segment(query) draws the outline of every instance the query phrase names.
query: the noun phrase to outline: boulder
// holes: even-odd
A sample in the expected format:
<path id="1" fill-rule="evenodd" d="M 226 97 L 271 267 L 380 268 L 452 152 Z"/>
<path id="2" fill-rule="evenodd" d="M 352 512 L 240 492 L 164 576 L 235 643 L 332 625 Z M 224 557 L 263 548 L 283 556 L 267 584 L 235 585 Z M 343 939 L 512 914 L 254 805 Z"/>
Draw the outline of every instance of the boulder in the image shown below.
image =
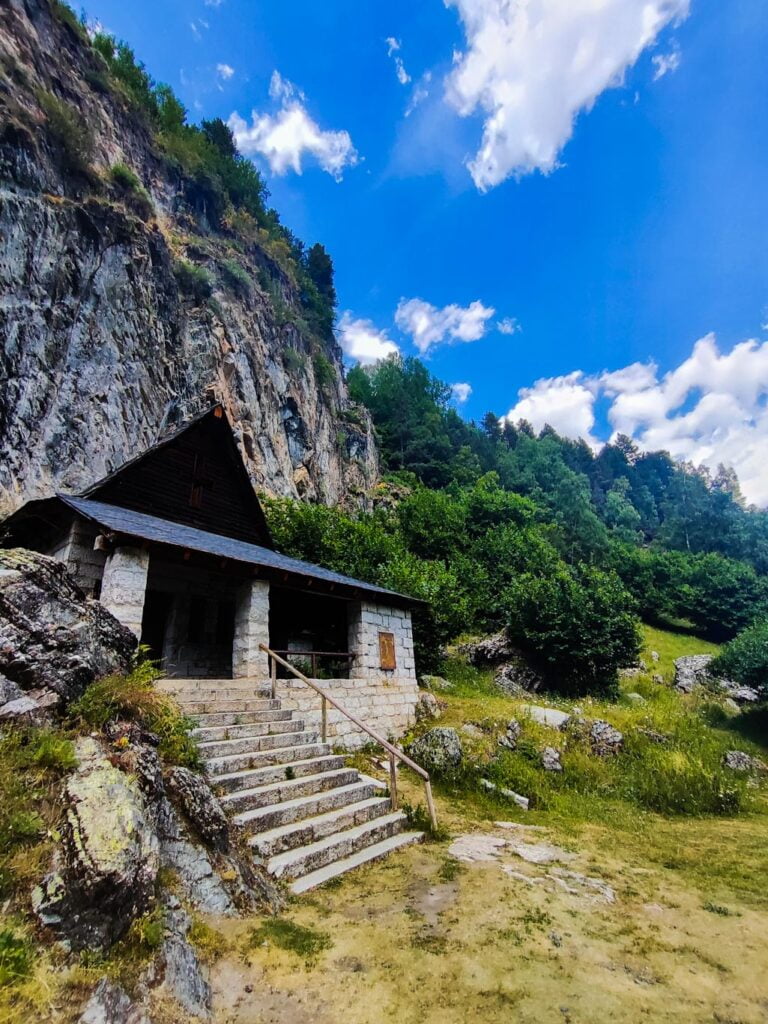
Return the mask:
<path id="1" fill-rule="evenodd" d="M 229 827 L 228 820 L 222 806 L 203 776 L 184 767 L 176 766 L 167 771 L 166 782 L 168 791 L 177 801 L 187 819 L 206 844 L 221 852 L 226 852 L 229 848 Z"/>
<path id="2" fill-rule="evenodd" d="M 417 721 L 438 719 L 442 714 L 443 710 L 446 706 L 445 702 L 438 699 L 432 692 L 426 691 L 419 693 L 418 702 L 415 708 L 415 716 Z"/>
<path id="3" fill-rule="evenodd" d="M 623 746 L 623 734 L 604 720 L 595 720 L 590 727 L 590 744 L 593 753 L 598 756 L 612 756 L 618 754 Z"/>
<path id="4" fill-rule="evenodd" d="M 544 678 L 529 665 L 522 656 L 518 655 L 502 664 L 497 670 L 494 677 L 495 685 L 503 692 L 511 696 L 515 696 L 525 692 L 536 692 L 544 686 Z"/>
<path id="5" fill-rule="evenodd" d="M 541 763 L 544 770 L 552 772 L 559 772 L 563 771 L 560 751 L 552 747 L 545 747 L 541 755 Z"/>
<path id="6" fill-rule="evenodd" d="M 760 695 L 758 691 L 752 687 L 741 685 L 729 680 L 719 680 L 721 688 L 725 690 L 729 698 L 738 705 L 757 703 L 760 699 Z"/>
<path id="7" fill-rule="evenodd" d="M 419 686 L 423 689 L 429 691 L 448 691 L 452 688 L 450 683 L 442 677 L 426 674 L 419 677 Z"/>
<path id="8" fill-rule="evenodd" d="M 723 763 L 727 768 L 741 773 L 758 774 L 762 774 L 768 771 L 768 765 L 759 758 L 750 755 L 743 751 L 735 750 L 728 750 L 723 757 Z"/>
<path id="9" fill-rule="evenodd" d="M 26 696 L 22 696 L 3 704 L 0 708 L 0 720 L 17 720 L 32 721 L 38 719 L 41 714 L 41 709 L 36 701 Z"/>
<path id="10" fill-rule="evenodd" d="M 463 753 L 460 738 L 456 730 L 452 728 L 438 727 L 430 730 L 411 744 L 407 751 L 410 757 L 429 772 L 433 772 L 437 775 L 449 773 L 462 765 Z"/>
<path id="11" fill-rule="evenodd" d="M 23 690 L 19 687 L 0 672 L 0 706 L 12 701 L 19 699 L 23 696 Z"/>
<path id="12" fill-rule="evenodd" d="M 22 549 L 0 550 L 0 672 L 5 680 L 25 691 L 37 690 L 57 695 L 66 702 L 79 696 L 87 685 L 99 676 L 129 669 L 137 638 L 98 602 L 86 598 L 63 564 L 49 557 Z M 29 697 L 42 707 L 40 698 Z"/>
<path id="13" fill-rule="evenodd" d="M 646 698 L 640 694 L 635 692 L 629 692 L 625 694 L 625 699 L 631 704 L 639 706 L 647 703 Z"/>
<path id="14" fill-rule="evenodd" d="M 655 663 L 658 663 L 660 659 L 660 655 L 658 651 L 652 650 L 650 653 L 652 661 Z"/>
<path id="15" fill-rule="evenodd" d="M 686 694 L 690 693 L 697 687 L 709 681 L 709 666 L 713 659 L 713 655 L 701 654 L 680 657 L 674 661 L 675 669 L 674 686 L 678 691 Z"/>
<path id="16" fill-rule="evenodd" d="M 517 746 L 522 730 L 522 726 L 515 718 L 508 722 L 505 733 L 499 740 L 499 745 L 511 750 L 515 750 Z"/>
<path id="17" fill-rule="evenodd" d="M 123 935 L 134 918 L 148 909 L 153 900 L 155 880 L 159 866 L 159 843 L 150 809 L 137 781 L 112 765 L 93 738 L 80 738 L 76 746 L 79 768 L 65 783 L 64 800 L 66 808 L 62 832 L 63 862 L 34 891 L 32 897 L 33 909 L 42 923 L 53 928 L 75 948 L 105 949 Z"/>
<path id="18" fill-rule="evenodd" d="M 525 704 L 521 706 L 521 711 L 530 719 L 540 724 L 557 729 L 562 729 L 566 727 L 571 718 L 570 714 L 560 710 L 537 705 Z"/>
<path id="19" fill-rule="evenodd" d="M 481 666 L 496 665 L 514 660 L 519 654 L 504 630 L 480 640 L 460 645 L 458 649 L 459 653 L 463 654 L 472 665 Z"/>
<path id="20" fill-rule="evenodd" d="M 122 988 L 107 977 L 103 977 L 97 985 L 79 1019 L 77 1024 L 151 1024 L 143 1009 L 134 1003 Z"/>

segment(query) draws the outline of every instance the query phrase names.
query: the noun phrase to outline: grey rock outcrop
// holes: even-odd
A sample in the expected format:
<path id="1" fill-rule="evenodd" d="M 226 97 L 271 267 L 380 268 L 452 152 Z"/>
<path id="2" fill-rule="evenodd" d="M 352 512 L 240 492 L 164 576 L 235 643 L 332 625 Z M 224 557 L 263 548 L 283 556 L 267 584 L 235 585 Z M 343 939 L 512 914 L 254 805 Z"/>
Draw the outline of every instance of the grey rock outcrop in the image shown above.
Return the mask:
<path id="1" fill-rule="evenodd" d="M 521 706 L 521 712 L 536 723 L 556 729 L 564 729 L 571 720 L 572 716 L 568 713 L 552 708 L 536 705 L 525 704 Z"/>
<path id="2" fill-rule="evenodd" d="M 296 281 L 259 237 L 237 237 L 226 225 L 215 231 L 197 183 L 162 159 L 141 115 L 109 87 L 96 54 L 57 15 L 49 0 L 16 0 L 0 5 L 0 281 L 4 302 L 0 311 L 0 518 L 28 499 L 83 489 L 155 442 L 165 431 L 219 399 L 235 425 L 241 451 L 255 485 L 268 492 L 334 504 L 348 499 L 361 502 L 378 475 L 376 447 L 367 411 L 350 403 L 342 371 L 342 352 L 334 341 L 310 336 Z M 87 156 L 91 169 L 78 175 L 66 167 L 42 102 L 47 95 L 93 137 Z M 144 219 L 110 182 L 109 169 L 120 162 L 134 171 L 151 199 Z M 175 274 L 182 259 L 208 275 L 209 298 L 185 291 Z M 232 263 L 240 268 L 237 288 L 226 274 Z"/>
<path id="3" fill-rule="evenodd" d="M 460 646 L 459 653 L 463 654 L 471 664 L 480 667 L 496 666 L 494 682 L 501 691 L 513 696 L 528 691 L 535 691 L 541 688 L 544 681 L 540 674 L 534 670 L 519 650 L 513 645 L 506 632 L 503 630 L 495 634 Z"/>
<path id="4" fill-rule="evenodd" d="M 541 755 L 541 763 L 544 770 L 552 772 L 559 772 L 563 771 L 563 766 L 561 760 L 561 755 L 558 749 L 549 746 L 544 748 Z"/>
<path id="5" fill-rule="evenodd" d="M 192 922 L 190 917 L 175 899 L 170 898 L 165 913 L 165 936 L 161 952 L 163 964 L 163 987 L 181 1006 L 186 1012 L 194 1017 L 208 1019 L 211 1011 L 211 990 L 205 971 L 187 937 Z"/>
<path id="6" fill-rule="evenodd" d="M 450 691 L 451 685 L 445 678 L 438 676 L 425 674 L 420 676 L 418 681 L 421 688 L 428 691 Z"/>
<path id="7" fill-rule="evenodd" d="M 428 691 L 419 692 L 418 702 L 415 708 L 415 716 L 417 721 L 428 720 L 434 720 L 440 718 L 446 705 L 444 701 L 440 701 L 432 692 Z"/>
<path id="8" fill-rule="evenodd" d="M 111 764 L 98 744 L 92 738 L 82 738 L 77 742 L 78 770 L 66 781 L 64 796 L 66 809 L 62 833 L 63 863 L 33 892 L 33 908 L 42 923 L 51 927 L 69 941 L 73 948 L 106 948 L 123 935 L 134 918 L 150 907 L 154 894 L 154 885 L 160 863 L 158 839 L 150 810 L 137 781 Z"/>
<path id="9" fill-rule="evenodd" d="M 674 687 L 680 692 L 689 694 L 697 687 L 706 683 L 709 679 L 709 666 L 713 659 L 711 655 L 701 654 L 703 655 L 692 655 L 681 657 L 675 660 L 675 668 Z"/>
<path id="10" fill-rule="evenodd" d="M 205 843 L 220 852 L 227 852 L 229 848 L 229 823 L 221 804 L 212 791 L 210 787 L 202 776 L 183 767 L 175 766 L 167 772 L 166 783 L 169 793 L 176 798 L 183 812 Z"/>
<path id="11" fill-rule="evenodd" d="M 79 696 L 87 684 L 102 675 L 127 669 L 136 646 L 136 637 L 96 601 L 87 599 L 62 564 L 54 559 L 22 549 L 0 550 L 0 671 L 5 676 L 4 692 L 8 692 L 9 681 L 24 692 L 24 697 L 34 700 L 41 711 Z"/>
<path id="12" fill-rule="evenodd" d="M 522 726 L 515 718 L 508 722 L 505 732 L 499 739 L 499 745 L 513 751 L 517 748 L 518 743 L 522 730 Z"/>
<path id="13" fill-rule="evenodd" d="M 408 749 L 409 756 L 428 771 L 440 775 L 449 774 L 461 765 L 463 758 L 463 753 L 460 737 L 454 728 L 438 727 L 430 730 L 411 744 Z"/>
<path id="14" fill-rule="evenodd" d="M 151 1024 L 149 1018 L 141 1007 L 135 1003 L 121 987 L 105 976 L 99 982 L 88 1001 L 79 1019 L 77 1024 Z"/>
<path id="15" fill-rule="evenodd" d="M 723 757 L 723 764 L 728 768 L 734 771 L 742 773 L 748 773 L 754 775 L 768 773 L 768 765 L 759 758 L 753 756 L 743 751 L 735 750 L 728 750 Z"/>
<path id="16" fill-rule="evenodd" d="M 592 752 L 598 756 L 612 756 L 620 753 L 623 747 L 623 734 L 609 723 L 602 720 L 596 720 L 591 724 L 589 736 Z"/>

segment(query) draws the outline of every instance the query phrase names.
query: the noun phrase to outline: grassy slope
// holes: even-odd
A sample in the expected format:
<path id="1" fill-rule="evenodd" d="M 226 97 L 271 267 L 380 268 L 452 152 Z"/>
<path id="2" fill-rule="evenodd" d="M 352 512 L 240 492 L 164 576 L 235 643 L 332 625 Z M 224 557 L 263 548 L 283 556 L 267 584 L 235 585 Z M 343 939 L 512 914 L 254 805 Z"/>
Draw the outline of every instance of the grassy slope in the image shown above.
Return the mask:
<path id="1" fill-rule="evenodd" d="M 615 905 L 593 904 L 548 885 L 529 885 L 502 872 L 500 863 L 460 865 L 447 855 L 448 843 L 426 844 L 359 871 L 295 902 L 287 915 L 303 941 L 254 943 L 249 937 L 254 922 L 216 923 L 225 930 L 232 949 L 213 972 L 219 1020 L 239 1024 L 268 1020 L 321 1024 L 342 1019 L 364 1024 L 394 1019 L 404 1024 L 457 1024 L 477 1019 L 487 1022 L 660 1022 L 765 1022 L 764 937 L 768 921 L 768 818 L 757 809 L 735 818 L 664 816 L 643 810 L 630 800 L 565 793 L 553 811 L 524 812 L 472 792 L 458 799 L 443 787 L 438 796 L 439 815 L 451 833 L 496 832 L 495 819 L 535 822 L 548 830 L 530 837 L 560 843 L 577 854 L 572 868 L 608 881 L 617 890 Z M 490 718 L 507 721 L 518 704 L 492 692 L 488 679 L 465 672 L 443 720 L 456 724 Z M 655 669 L 670 677 L 674 657 L 712 649 L 693 638 L 648 629 L 646 646 L 662 655 Z M 644 713 L 670 722 L 684 712 L 687 702 L 643 678 L 625 681 L 624 689 L 642 689 L 651 695 Z M 630 727 L 638 710 L 622 702 L 588 708 Z M 716 744 L 747 746 L 731 727 L 713 730 Z M 420 788 L 406 777 L 401 781 L 406 799 L 419 800 Z M 526 874 L 540 874 L 548 869 L 531 869 L 509 853 L 507 863 Z M 318 953 L 306 957 L 307 932 L 316 934 Z"/>

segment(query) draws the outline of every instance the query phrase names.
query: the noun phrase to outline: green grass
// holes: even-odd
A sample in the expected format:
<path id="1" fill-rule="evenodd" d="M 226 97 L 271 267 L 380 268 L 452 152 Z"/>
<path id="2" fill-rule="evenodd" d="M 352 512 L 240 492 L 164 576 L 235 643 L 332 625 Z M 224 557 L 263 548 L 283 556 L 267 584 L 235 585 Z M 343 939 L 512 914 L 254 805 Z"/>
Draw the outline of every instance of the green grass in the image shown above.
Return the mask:
<path id="1" fill-rule="evenodd" d="M 328 933 L 303 926 L 287 918 L 275 917 L 264 920 L 262 924 L 251 930 L 247 942 L 247 947 L 253 949 L 265 943 L 294 953 L 306 961 L 313 962 L 321 953 L 332 947 L 332 940 Z"/>
<path id="2" fill-rule="evenodd" d="M 29 975 L 34 961 L 34 948 L 31 941 L 10 928 L 1 928 L 0 933 L 0 987 L 6 987 L 17 983 Z"/>
<path id="3" fill-rule="evenodd" d="M 470 800 L 486 817 L 498 817 L 502 805 L 508 810 L 514 806 L 499 795 L 479 791 L 478 780 L 482 778 L 530 798 L 532 810 L 545 811 L 567 821 L 626 821 L 652 811 L 667 815 L 733 815 L 761 808 L 766 803 L 763 792 L 750 787 L 746 778 L 723 767 L 724 751 L 737 747 L 765 757 L 765 746 L 756 741 L 759 729 L 752 729 L 752 738 L 745 734 L 750 713 L 732 717 L 710 693 L 683 696 L 671 688 L 675 659 L 685 654 L 717 652 L 717 646 L 684 634 L 643 627 L 646 672 L 623 680 L 617 701 L 595 698 L 565 699 L 550 693 L 513 698 L 501 694 L 493 685 L 493 672 L 477 670 L 455 655 L 447 660 L 443 672 L 451 687 L 443 695 L 449 704 L 440 724 L 459 728 L 466 761 L 460 779 L 441 783 L 444 792 L 459 800 Z M 578 718 L 606 720 L 624 734 L 624 749 L 616 757 L 597 757 L 591 750 L 588 725 L 579 725 Z M 558 707 L 575 716 L 566 731 L 553 730 L 529 719 L 522 706 L 526 702 Z M 511 717 L 523 723 L 522 737 L 514 753 L 497 745 Z M 558 773 L 543 771 L 540 754 L 546 745 L 559 749 L 564 770 Z M 480 728 L 477 735 L 461 731 L 466 722 Z M 625 693 L 640 692 L 643 702 L 630 702 Z M 652 679 L 659 672 L 668 682 L 660 684 Z M 662 735 L 666 741 L 659 744 L 650 733 Z M 424 732 L 431 724 L 423 722 L 415 731 Z M 658 663 L 651 660 L 651 649 L 660 655 Z"/>

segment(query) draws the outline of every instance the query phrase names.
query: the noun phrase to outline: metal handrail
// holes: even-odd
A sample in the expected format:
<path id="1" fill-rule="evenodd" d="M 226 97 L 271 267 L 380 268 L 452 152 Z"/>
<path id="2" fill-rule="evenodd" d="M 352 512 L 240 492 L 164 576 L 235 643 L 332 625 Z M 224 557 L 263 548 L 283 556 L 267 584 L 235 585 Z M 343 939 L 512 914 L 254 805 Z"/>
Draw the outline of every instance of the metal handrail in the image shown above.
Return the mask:
<path id="1" fill-rule="evenodd" d="M 399 760 L 421 777 L 424 782 L 427 806 L 433 828 L 437 828 L 437 818 L 432 793 L 429 773 L 392 744 L 377 733 L 345 708 L 329 694 L 265 644 L 261 643 L 259 648 L 267 654 L 271 662 L 271 693 L 275 700 L 277 689 L 277 664 L 280 664 L 322 697 L 322 741 L 327 742 L 327 705 L 329 704 L 345 716 L 389 753 L 390 769 L 390 799 L 393 812 L 398 809 L 397 783 L 395 761 Z"/>

